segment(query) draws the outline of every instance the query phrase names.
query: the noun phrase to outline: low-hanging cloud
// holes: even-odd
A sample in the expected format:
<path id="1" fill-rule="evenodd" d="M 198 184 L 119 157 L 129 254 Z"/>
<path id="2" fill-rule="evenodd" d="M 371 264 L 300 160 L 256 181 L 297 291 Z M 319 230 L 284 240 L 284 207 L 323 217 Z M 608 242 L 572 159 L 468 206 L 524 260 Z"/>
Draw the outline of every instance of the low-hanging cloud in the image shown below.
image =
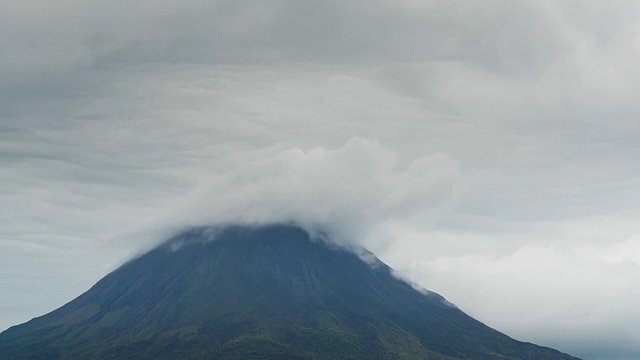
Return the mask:
<path id="1" fill-rule="evenodd" d="M 458 162 L 446 152 L 423 156 L 404 163 L 400 162 L 394 153 L 377 142 L 362 138 L 352 138 L 342 147 L 333 149 L 317 147 L 307 151 L 297 148 L 279 153 L 269 158 L 245 164 L 232 171 L 214 177 L 196 189 L 189 200 L 162 221 L 176 227 L 231 224 L 262 225 L 276 223 L 291 223 L 302 227 L 312 233 L 326 233 L 335 243 L 364 245 L 372 230 L 379 229 L 382 224 L 399 220 L 406 222 L 427 223 L 434 220 L 455 206 L 463 189 L 462 173 Z"/>

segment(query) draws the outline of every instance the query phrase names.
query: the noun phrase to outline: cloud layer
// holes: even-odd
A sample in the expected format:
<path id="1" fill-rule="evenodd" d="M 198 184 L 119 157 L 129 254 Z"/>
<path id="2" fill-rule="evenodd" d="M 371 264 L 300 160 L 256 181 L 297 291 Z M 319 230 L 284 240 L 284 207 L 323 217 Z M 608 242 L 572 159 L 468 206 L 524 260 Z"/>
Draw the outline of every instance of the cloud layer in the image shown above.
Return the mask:
<path id="1" fill-rule="evenodd" d="M 311 227 L 329 227 L 348 241 L 360 241 L 413 281 L 440 293 L 471 315 L 521 339 L 553 346 L 590 360 L 640 358 L 637 295 L 640 282 L 638 207 L 640 202 L 639 135 L 640 6 L 628 1 L 586 4 L 572 1 L 482 1 L 296 1 L 140 1 L 135 4 L 110 1 L 31 1 L 0 4 L 0 178 L 0 264 L 0 328 L 29 319 L 67 302 L 127 258 L 167 236 L 176 227 L 222 221 L 262 222 L 293 219 Z"/>

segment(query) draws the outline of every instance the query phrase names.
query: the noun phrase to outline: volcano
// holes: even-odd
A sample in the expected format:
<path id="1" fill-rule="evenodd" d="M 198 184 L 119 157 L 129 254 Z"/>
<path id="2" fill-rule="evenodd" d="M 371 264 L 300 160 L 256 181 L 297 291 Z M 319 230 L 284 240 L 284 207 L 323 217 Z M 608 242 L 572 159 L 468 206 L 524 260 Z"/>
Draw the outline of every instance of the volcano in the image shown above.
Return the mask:
<path id="1" fill-rule="evenodd" d="M 85 293 L 53 312 L 11 328 L 0 334 L 0 359 L 328 359 L 420 359 L 453 360 L 463 359 L 540 360 L 577 359 L 558 351 L 515 340 L 475 320 L 437 294 L 419 290 L 394 276 L 390 268 L 372 256 L 363 257 L 325 241 L 315 240 L 299 227 L 276 225 L 257 228 L 231 227 L 222 229 L 200 228 L 187 231 L 145 254 L 130 261 L 106 276 Z"/>

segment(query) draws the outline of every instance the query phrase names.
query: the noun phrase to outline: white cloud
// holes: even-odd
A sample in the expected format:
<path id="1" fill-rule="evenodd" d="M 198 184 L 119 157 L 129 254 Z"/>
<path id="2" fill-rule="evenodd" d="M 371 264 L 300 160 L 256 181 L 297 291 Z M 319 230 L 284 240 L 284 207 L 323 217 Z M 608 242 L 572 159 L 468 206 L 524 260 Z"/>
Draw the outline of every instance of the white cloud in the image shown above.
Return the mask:
<path id="1" fill-rule="evenodd" d="M 636 324 L 640 319 L 640 308 L 635 300 L 639 294 L 637 285 L 640 281 L 640 257 L 636 251 L 640 245 L 639 233 L 640 229 L 635 220 L 637 213 L 619 215 L 616 220 L 592 218 L 578 221 L 546 224 L 528 232 L 486 233 L 436 231 L 420 232 L 409 229 L 396 228 L 393 232 L 398 238 L 381 256 L 403 275 L 417 281 L 427 288 L 446 295 L 448 299 L 465 311 L 513 337 L 561 348 L 586 359 L 634 358 L 640 351 L 634 340 Z"/>
<path id="2" fill-rule="evenodd" d="M 399 163 L 394 153 L 374 141 L 355 137 L 338 149 L 313 148 L 306 152 L 300 149 L 289 150 L 278 154 L 271 158 L 241 165 L 230 172 L 215 176 L 197 189 L 187 204 L 161 221 L 161 224 L 173 223 L 179 226 L 234 223 L 247 224 L 296 223 L 312 231 L 327 232 L 336 241 L 362 244 L 363 240 L 385 223 L 391 221 L 413 221 L 421 223 L 431 222 L 452 209 L 462 193 L 462 175 L 458 163 L 449 155 L 442 153 L 421 157 L 404 164 Z"/>

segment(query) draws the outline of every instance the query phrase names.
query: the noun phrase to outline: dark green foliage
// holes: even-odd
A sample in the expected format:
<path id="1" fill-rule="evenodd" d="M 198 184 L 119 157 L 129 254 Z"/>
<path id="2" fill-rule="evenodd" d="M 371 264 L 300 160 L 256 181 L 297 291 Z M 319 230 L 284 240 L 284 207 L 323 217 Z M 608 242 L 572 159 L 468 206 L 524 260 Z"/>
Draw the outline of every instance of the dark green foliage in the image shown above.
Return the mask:
<path id="1" fill-rule="evenodd" d="M 418 359 L 451 360 L 461 359 L 548 360 L 576 359 L 554 350 L 516 341 L 469 317 L 436 294 L 423 294 L 392 275 L 389 268 L 381 263 L 369 265 L 350 252 L 310 240 L 308 235 L 296 227 L 275 226 L 258 229 L 228 228 L 217 234 L 216 240 L 209 240 L 211 229 L 193 230 L 124 265 L 100 281 L 87 292 L 54 312 L 12 328 L 0 334 L 0 359 L 323 359 Z"/>

